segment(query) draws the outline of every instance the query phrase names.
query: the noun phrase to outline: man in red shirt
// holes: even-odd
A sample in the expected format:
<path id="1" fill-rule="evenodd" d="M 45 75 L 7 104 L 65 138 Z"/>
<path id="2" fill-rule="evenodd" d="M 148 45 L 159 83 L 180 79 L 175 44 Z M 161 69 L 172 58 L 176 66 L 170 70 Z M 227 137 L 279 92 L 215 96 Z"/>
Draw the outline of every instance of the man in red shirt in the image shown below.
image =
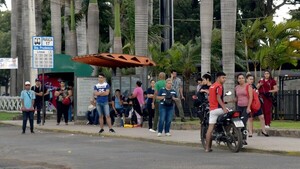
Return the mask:
<path id="1" fill-rule="evenodd" d="M 223 72 L 218 72 L 217 74 L 217 78 L 215 83 L 211 85 L 211 86 L 209 89 L 209 102 L 210 106 L 209 125 L 206 135 L 206 152 L 210 152 L 213 150 L 211 149 L 212 143 L 212 133 L 214 129 L 215 124 L 217 121 L 218 116 L 224 113 L 226 113 L 228 112 L 223 101 L 223 84 L 225 83 L 226 79 L 226 74 Z"/>

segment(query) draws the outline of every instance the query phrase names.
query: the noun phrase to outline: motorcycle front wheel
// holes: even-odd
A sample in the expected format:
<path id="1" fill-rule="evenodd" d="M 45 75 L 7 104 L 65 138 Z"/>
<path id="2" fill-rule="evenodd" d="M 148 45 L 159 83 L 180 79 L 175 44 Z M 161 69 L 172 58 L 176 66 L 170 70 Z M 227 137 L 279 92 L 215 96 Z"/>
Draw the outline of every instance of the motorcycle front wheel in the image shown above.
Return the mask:
<path id="1" fill-rule="evenodd" d="M 204 121 L 202 123 L 201 121 L 201 126 L 200 133 L 201 143 L 204 149 L 206 149 L 206 135 L 208 127 L 208 123 L 207 125 Z"/>
<path id="2" fill-rule="evenodd" d="M 240 130 L 233 124 L 231 124 L 226 127 L 227 141 L 227 147 L 233 152 L 239 152 L 243 145 L 242 144 L 242 135 L 241 130 Z"/>

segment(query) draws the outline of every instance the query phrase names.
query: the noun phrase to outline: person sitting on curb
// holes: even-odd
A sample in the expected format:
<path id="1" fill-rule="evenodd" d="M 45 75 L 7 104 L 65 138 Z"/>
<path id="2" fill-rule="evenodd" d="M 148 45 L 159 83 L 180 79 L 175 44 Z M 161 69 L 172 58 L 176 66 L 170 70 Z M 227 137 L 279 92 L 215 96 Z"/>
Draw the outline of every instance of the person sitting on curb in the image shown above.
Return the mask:
<path id="1" fill-rule="evenodd" d="M 99 118 L 98 113 L 96 107 L 96 102 L 94 98 L 91 98 L 90 101 L 90 105 L 88 106 L 88 110 L 86 114 L 87 120 L 88 120 L 87 125 L 95 125 L 99 124 Z"/>

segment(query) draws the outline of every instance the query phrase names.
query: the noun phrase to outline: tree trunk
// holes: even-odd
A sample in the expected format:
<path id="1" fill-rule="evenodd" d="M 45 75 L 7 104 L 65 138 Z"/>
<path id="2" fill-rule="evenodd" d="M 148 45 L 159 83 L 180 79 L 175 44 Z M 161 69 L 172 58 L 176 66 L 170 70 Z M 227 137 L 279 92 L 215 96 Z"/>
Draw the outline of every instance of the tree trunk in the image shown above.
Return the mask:
<path id="1" fill-rule="evenodd" d="M 98 53 L 99 45 L 99 10 L 97 1 L 93 0 L 95 1 L 90 1 L 88 9 L 88 17 L 87 21 L 88 23 L 87 34 L 88 48 L 88 52 L 89 54 L 93 54 Z M 93 66 L 93 71 L 92 76 L 96 76 L 98 73 L 98 68 L 97 66 Z"/>
<path id="2" fill-rule="evenodd" d="M 114 0 L 114 26 L 115 24 L 113 43 L 113 52 L 116 53 L 122 54 L 123 53 L 122 46 L 121 33 L 120 16 L 120 4 L 119 0 Z M 116 71 L 116 76 L 121 76 L 121 69 L 117 68 Z"/>
<path id="3" fill-rule="evenodd" d="M 22 3 L 21 1 L 17 0 L 12 0 L 11 3 L 11 43 L 11 56 L 12 58 L 16 58 L 18 57 L 17 52 L 18 32 L 21 27 L 19 24 L 21 22 L 18 22 L 18 17 L 21 16 L 20 10 L 18 8 L 21 6 L 18 4 Z M 13 96 L 19 95 L 19 93 L 17 93 L 17 73 L 18 69 L 11 69 L 10 72 L 10 78 L 11 76 L 10 85 L 10 95 Z M 19 68 L 20 68 L 19 61 L 20 61 L 20 57 L 18 63 Z"/>
<path id="4" fill-rule="evenodd" d="M 234 91 L 235 83 L 235 46 L 236 24 L 236 19 L 237 5 L 237 1 L 235 0 L 221 0 L 221 16 L 222 38 L 222 51 L 223 59 L 222 57 L 223 70 L 227 75 L 226 82 L 224 86 L 225 87 L 225 91 Z M 231 96 L 232 99 L 235 96 Z"/>
<path id="5" fill-rule="evenodd" d="M 64 6 L 65 4 L 64 15 L 64 32 L 65 48 L 65 54 L 70 55 L 72 53 L 71 48 L 71 34 L 68 22 L 70 21 L 66 18 L 68 18 L 70 14 L 70 0 L 65 0 Z"/>
<path id="6" fill-rule="evenodd" d="M 200 10 L 200 19 L 201 39 L 201 73 L 202 75 L 208 72 L 211 72 L 211 44 L 212 38 L 213 18 L 213 0 L 203 0 L 201 1 Z"/>
<path id="7" fill-rule="evenodd" d="M 248 48 L 246 36 L 245 36 L 244 40 L 245 50 L 245 56 L 246 60 L 247 72 L 250 72 L 249 64 L 249 60 L 248 57 L 249 59 L 248 54 Z"/>
<path id="8" fill-rule="evenodd" d="M 35 20 L 36 24 L 36 36 L 42 36 L 42 23 L 43 25 L 42 20 L 42 0 L 35 0 L 35 12 L 36 12 L 35 16 L 36 22 Z"/>
<path id="9" fill-rule="evenodd" d="M 78 55 L 86 55 L 87 53 L 87 34 L 86 19 L 86 15 L 84 15 L 80 22 L 78 24 L 76 28 L 77 42 Z M 75 1 L 76 12 L 78 12 L 81 7 L 81 1 Z"/>
<path id="10" fill-rule="evenodd" d="M 61 0 L 52 0 L 50 1 L 51 17 L 51 33 L 54 39 L 54 53 L 59 54 L 61 54 L 62 42 L 62 35 L 61 12 Z"/>
<path id="11" fill-rule="evenodd" d="M 77 55 L 77 43 L 75 23 L 75 7 L 74 0 L 66 0 L 65 3 L 65 19 L 70 15 L 70 24 L 67 23 L 69 22 L 65 20 L 65 52 L 66 54 L 71 56 L 73 57 Z"/>
<path id="12" fill-rule="evenodd" d="M 77 40 L 76 31 L 75 14 L 75 0 L 70 0 L 70 15 L 71 21 L 70 28 L 70 32 L 71 38 L 70 36 L 71 42 L 71 52 L 70 54 L 72 57 L 77 56 L 78 52 L 77 54 Z"/>
<path id="13" fill-rule="evenodd" d="M 23 78 L 18 77 L 18 81 L 19 80 L 23 83 L 19 85 L 23 87 L 24 82 L 26 81 L 30 81 L 31 60 L 31 48 L 30 50 L 31 44 L 31 40 L 29 26 L 29 1 L 22 1 L 23 5 L 22 10 L 22 27 L 23 33 L 23 41 L 20 43 L 23 43 L 22 49 L 23 51 L 22 59 L 23 65 L 20 69 L 24 68 L 23 69 L 21 77 L 22 76 Z"/>
<path id="14" fill-rule="evenodd" d="M 135 55 L 142 56 L 147 56 L 148 54 L 148 0 L 135 0 Z M 147 69 L 145 66 L 144 68 L 140 67 L 136 69 L 136 75 L 139 75 L 143 83 L 143 88 L 146 89 L 148 85 L 147 80 L 148 74 Z"/>

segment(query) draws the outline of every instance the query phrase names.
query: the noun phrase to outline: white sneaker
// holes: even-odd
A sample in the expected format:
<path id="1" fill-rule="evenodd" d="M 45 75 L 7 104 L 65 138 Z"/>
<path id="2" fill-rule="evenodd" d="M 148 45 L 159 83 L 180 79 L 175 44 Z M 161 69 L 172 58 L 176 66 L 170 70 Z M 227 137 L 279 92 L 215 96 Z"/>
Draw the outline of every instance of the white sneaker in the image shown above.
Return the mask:
<path id="1" fill-rule="evenodd" d="M 155 133 L 153 132 L 157 132 L 155 130 L 151 129 L 149 129 L 149 131 Z"/>
<path id="2" fill-rule="evenodd" d="M 171 134 L 169 133 L 164 134 L 167 136 L 171 136 Z"/>
<path id="3" fill-rule="evenodd" d="M 157 136 L 157 137 L 161 137 L 162 135 L 162 133 L 158 133 Z"/>
<path id="4" fill-rule="evenodd" d="M 266 125 L 265 128 L 270 128 L 270 126 Z"/>

